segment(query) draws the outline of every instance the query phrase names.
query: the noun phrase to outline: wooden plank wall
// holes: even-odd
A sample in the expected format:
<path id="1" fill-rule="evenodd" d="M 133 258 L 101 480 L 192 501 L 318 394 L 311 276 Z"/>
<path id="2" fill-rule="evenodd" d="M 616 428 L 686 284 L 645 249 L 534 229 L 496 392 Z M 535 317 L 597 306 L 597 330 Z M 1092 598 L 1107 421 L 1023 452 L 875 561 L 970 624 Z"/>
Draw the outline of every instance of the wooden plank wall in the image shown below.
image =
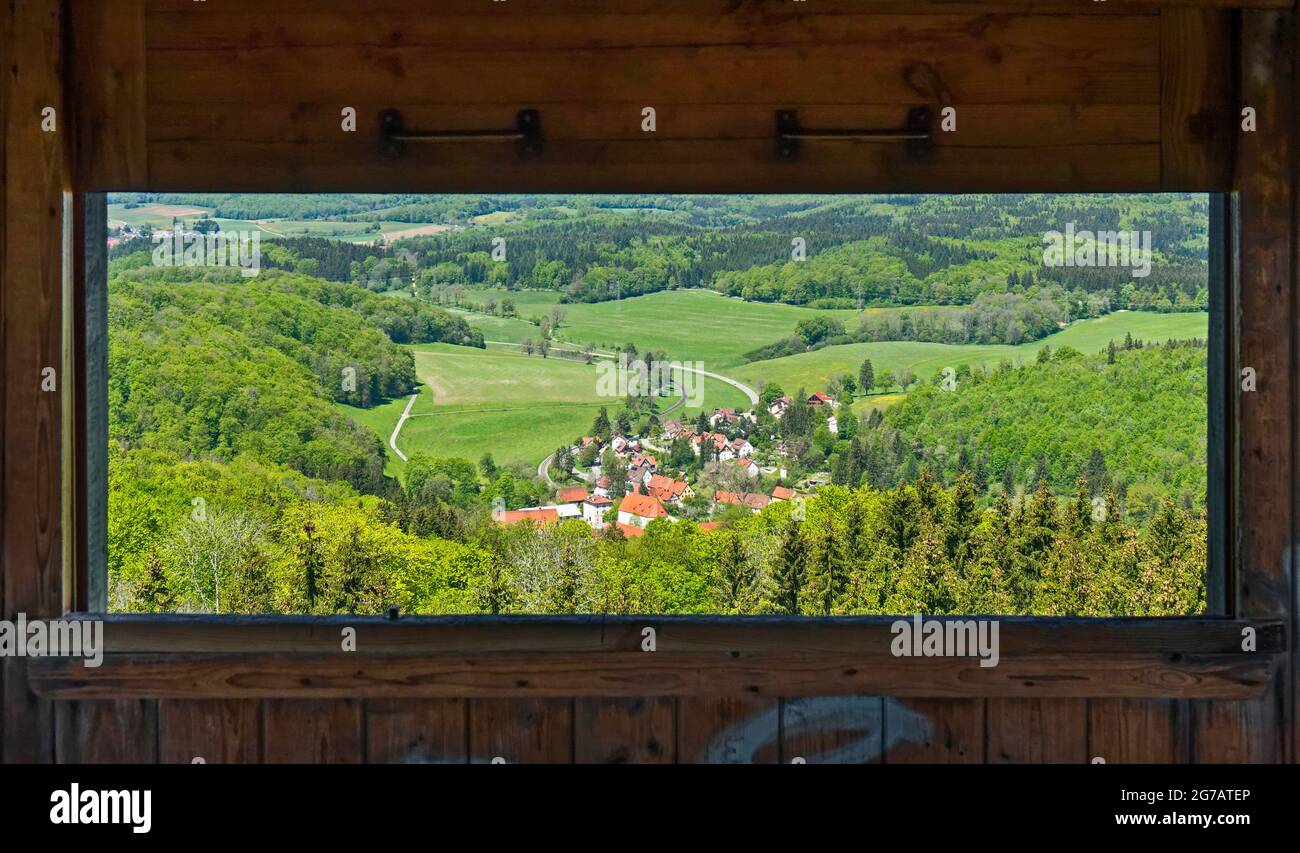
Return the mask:
<path id="1" fill-rule="evenodd" d="M 0 613 L 56 614 L 60 602 L 57 397 L 38 393 L 40 367 L 59 364 L 60 228 L 64 188 L 133 190 L 484 191 L 1087 190 L 1225 189 L 1233 178 L 1237 26 L 1253 40 L 1243 73 L 1270 110 L 1267 128 L 1288 135 L 1292 93 L 1277 80 L 1275 56 L 1291 56 L 1292 14 L 1079 3 L 1016 15 L 1017 4 L 904 6 L 824 0 L 808 11 L 774 0 L 512 0 L 508 5 L 464 0 L 353 0 L 71 1 L 45 0 L 10 0 L 0 6 L 7 70 L 0 88 L 4 198 L 0 208 L 0 292 L 3 508 Z M 906 699 L 854 696 L 784 699 L 756 695 L 710 698 L 181 701 L 117 700 L 47 703 L 30 696 L 20 660 L 4 660 L 0 743 L 5 761 L 316 762 L 1078 762 L 1278 760 L 1287 756 L 1283 720 L 1293 719 L 1289 684 L 1253 701 L 1074 699 Z M 956 106 L 959 132 L 942 136 L 924 164 L 891 147 L 810 146 L 796 165 L 772 162 L 774 110 L 795 106 L 808 126 L 895 126 L 917 104 Z M 521 106 L 542 110 L 547 148 L 540 162 L 522 164 L 505 152 L 477 147 L 415 152 L 397 163 L 376 156 L 374 115 L 400 106 L 412 127 L 444 129 L 504 125 Z M 1269 229 L 1254 244 L 1272 275 L 1292 197 L 1277 197 L 1279 174 L 1291 166 L 1246 150 L 1236 179 L 1268 197 L 1266 207 L 1244 212 Z M 1289 543 L 1257 536 L 1247 542 L 1271 583 L 1243 592 L 1267 616 L 1290 592 Z M 39 132 L 39 109 L 60 107 L 61 133 Z M 338 124 L 342 107 L 356 108 L 362 130 L 345 136 Z M 653 139 L 639 129 L 643 106 L 659 110 Z M 71 45 L 70 80 L 59 77 L 63 46 Z M 1260 445 L 1271 465 L 1291 463 Z M 1291 505 L 1246 509 L 1292 514 Z M 1250 427 L 1265 430 L 1272 408 Z"/>
<path id="2" fill-rule="evenodd" d="M 1229 11 L 1126 5 L 1122 15 L 1082 2 L 1032 7 L 1037 14 L 1007 14 L 1018 5 L 909 4 L 824 0 L 803 8 L 783 0 L 622 0 L 604 4 L 570 0 L 376 0 L 361 5 L 348 0 L 226 0 L 217 7 L 184 0 L 121 0 L 113 4 L 73 0 L 74 15 L 88 5 L 87 24 L 111 39 L 79 41 L 73 86 L 87 114 L 79 165 L 88 188 L 141 190 L 592 191 L 773 191 L 1207 189 L 1222 185 L 1234 135 L 1217 123 L 1229 94 Z M 910 106 L 955 107 L 956 132 L 939 133 L 932 154 L 917 161 L 897 145 L 807 144 L 797 164 L 773 161 L 775 111 L 797 107 L 805 127 L 901 127 Z M 503 145 L 416 146 L 399 162 L 377 156 L 378 112 L 400 107 L 410 128 L 429 129 L 507 128 L 520 108 L 540 109 L 546 148 L 540 159 L 522 161 Z M 357 111 L 358 131 L 341 131 L 343 108 Z M 642 109 L 657 109 L 655 133 L 642 131 Z"/>
<path id="3" fill-rule="evenodd" d="M 63 762 L 266 763 L 809 763 L 1230 763 L 1280 760 L 1242 721 L 1240 705 L 1182 700 L 1042 699 L 904 700 L 886 697 L 840 696 L 780 700 L 757 697 L 588 700 L 270 700 L 263 702 L 144 700 L 58 702 L 58 760 Z"/>

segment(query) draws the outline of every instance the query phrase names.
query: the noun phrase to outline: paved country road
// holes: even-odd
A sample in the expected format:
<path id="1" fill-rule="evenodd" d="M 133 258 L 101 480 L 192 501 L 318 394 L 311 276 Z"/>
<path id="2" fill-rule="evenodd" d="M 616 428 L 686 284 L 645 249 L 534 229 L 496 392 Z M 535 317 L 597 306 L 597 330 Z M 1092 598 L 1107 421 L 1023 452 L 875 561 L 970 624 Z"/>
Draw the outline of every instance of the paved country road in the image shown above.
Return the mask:
<path id="1" fill-rule="evenodd" d="M 390 447 L 403 462 L 407 461 L 407 457 L 397 446 L 396 441 L 401 430 L 405 422 L 410 416 L 411 409 L 415 401 L 419 397 L 419 392 L 415 392 L 411 397 L 392 433 L 389 440 Z"/>

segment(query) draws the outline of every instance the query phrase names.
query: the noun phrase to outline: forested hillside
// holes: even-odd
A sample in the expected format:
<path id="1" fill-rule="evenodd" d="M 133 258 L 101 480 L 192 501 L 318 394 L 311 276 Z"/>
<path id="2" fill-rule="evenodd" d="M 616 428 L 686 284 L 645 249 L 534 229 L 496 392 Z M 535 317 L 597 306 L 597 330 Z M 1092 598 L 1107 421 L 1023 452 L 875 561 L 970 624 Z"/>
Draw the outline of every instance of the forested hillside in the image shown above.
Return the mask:
<path id="1" fill-rule="evenodd" d="M 1088 356 L 1068 348 L 1041 351 L 1046 357 L 1017 369 L 1007 362 L 991 372 L 965 370 L 955 373 L 953 390 L 944 390 L 942 378 L 920 386 L 887 411 L 878 427 L 867 430 L 843 460 L 836 458 L 838 480 L 855 483 L 860 479 L 880 487 L 914 480 L 923 466 L 930 465 L 939 479 L 952 484 L 961 473 L 969 473 L 981 494 L 995 486 L 1000 492 L 1034 491 L 1042 480 L 1055 494 L 1068 494 L 1082 475 L 1091 496 L 1099 497 L 1114 488 L 1134 523 L 1146 524 L 1166 497 L 1189 509 L 1203 506 L 1206 492 L 1206 353 L 1203 340 L 1127 348 L 1120 341 L 1114 352 Z"/>

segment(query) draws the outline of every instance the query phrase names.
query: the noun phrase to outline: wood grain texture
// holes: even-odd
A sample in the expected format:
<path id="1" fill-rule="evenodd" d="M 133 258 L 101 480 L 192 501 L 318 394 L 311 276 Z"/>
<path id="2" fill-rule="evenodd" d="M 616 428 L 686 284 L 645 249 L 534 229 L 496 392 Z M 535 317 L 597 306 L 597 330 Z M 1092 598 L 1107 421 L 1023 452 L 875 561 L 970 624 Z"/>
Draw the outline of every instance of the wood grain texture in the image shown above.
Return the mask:
<path id="1" fill-rule="evenodd" d="M 269 700 L 262 703 L 262 758 L 265 763 L 358 763 L 363 760 L 364 750 L 362 735 L 362 701 L 354 699 L 331 700 Z"/>
<path id="2" fill-rule="evenodd" d="M 1239 556 L 1238 612 L 1243 615 L 1287 618 L 1291 610 L 1292 450 L 1288 437 L 1293 435 L 1293 316 L 1295 297 L 1291 276 L 1292 154 L 1290 131 L 1292 101 L 1288 66 L 1277 59 L 1292 54 L 1291 15 L 1272 12 L 1252 12 L 1243 14 L 1243 103 L 1256 109 L 1258 130 L 1240 133 L 1237 180 L 1240 188 L 1239 366 L 1255 370 L 1258 391 L 1239 391 L 1240 492 L 1238 516 L 1242 521 Z"/>
<path id="3" fill-rule="evenodd" d="M 146 101 L 145 0 L 69 0 L 72 51 L 68 87 L 75 120 L 76 165 L 79 187 L 89 181 L 98 189 L 132 190 L 145 185 L 147 178 L 146 147 L 147 108 Z"/>
<path id="4" fill-rule="evenodd" d="M 259 702 L 250 700 L 161 700 L 158 704 L 158 753 L 160 763 L 252 764 L 261 761 L 261 727 Z"/>
<path id="5" fill-rule="evenodd" d="M 985 702 L 981 699 L 951 700 L 911 699 L 886 701 L 885 732 L 887 743 L 883 761 L 892 764 L 921 763 L 945 764 L 950 763 L 983 763 L 985 759 Z"/>
<path id="6" fill-rule="evenodd" d="M 665 764 L 675 762 L 675 704 L 672 698 L 635 697 L 626 699 L 577 699 L 574 704 L 575 762 L 607 764 Z"/>
<path id="7" fill-rule="evenodd" d="M 757 2 L 649 7 L 644 4 L 510 4 L 485 12 L 481 4 L 439 4 L 416 16 L 409 7 L 360 8 L 344 4 L 280 4 L 248 16 L 205 14 L 183 4 L 151 3 L 146 17 L 148 189 L 535 191 L 815 191 L 1035 189 L 1156 189 L 1160 184 L 1160 33 L 1145 17 L 1094 14 L 1097 4 L 1077 4 L 1075 14 L 988 15 L 964 7 L 878 8 L 820 3 L 810 10 Z M 797 106 L 809 121 L 837 127 L 894 126 L 917 104 L 958 108 L 957 132 L 937 134 L 934 153 L 920 165 L 890 145 L 817 144 L 797 163 L 775 164 L 772 140 L 774 110 Z M 541 110 L 546 149 L 540 161 L 521 163 L 502 145 L 423 146 L 398 163 L 378 157 L 378 110 L 397 106 L 412 127 L 452 129 L 499 124 L 524 105 Z M 355 107 L 361 124 L 355 134 L 340 131 L 340 110 Z M 650 136 L 639 129 L 644 106 L 659 111 L 658 131 Z M 223 85 L 212 86 L 213 68 L 221 68 Z"/>
<path id="8" fill-rule="evenodd" d="M 988 763 L 1084 763 L 1089 760 L 1087 745 L 1087 704 L 1086 700 L 1034 699 L 988 699 L 986 705 L 986 759 Z"/>
<path id="9" fill-rule="evenodd" d="M 65 764 L 118 763 L 155 763 L 157 759 L 157 703 L 151 700 L 124 699 L 87 702 L 57 702 L 55 717 L 56 724 L 57 762 Z"/>
<path id="10" fill-rule="evenodd" d="M 0 352 L 5 374 L 0 416 L 4 421 L 0 534 L 0 581 L 3 618 L 11 619 L 20 611 L 33 619 L 62 613 L 59 393 L 41 390 L 42 369 L 61 369 L 61 317 L 63 195 L 66 182 L 69 127 L 62 97 L 62 5 L 55 0 L 16 0 L 5 5 L 7 50 L 4 60 L 4 179 L 3 283 L 0 287 Z M 24 662 L 4 661 L 3 756 L 9 762 L 49 760 L 52 754 L 53 708 L 27 691 Z M 46 133 L 40 128 L 43 108 L 56 109 L 57 131 Z"/>
<path id="11" fill-rule="evenodd" d="M 1200 764 L 1222 763 L 1229 764 L 1258 763 L 1275 763 L 1283 760 L 1283 730 L 1273 696 L 1257 700 L 1234 702 L 1217 702 L 1193 701 L 1189 703 L 1191 711 L 1191 761 Z"/>
<path id="12" fill-rule="evenodd" d="M 468 761 L 468 734 L 467 701 L 462 699 L 431 699 L 427 700 L 368 700 L 365 705 L 366 761 L 370 763 L 413 763 L 462 764 Z"/>
<path id="13" fill-rule="evenodd" d="M 355 627 L 359 645 L 370 653 L 435 654 L 638 652 L 644 627 L 655 627 L 659 650 L 676 653 L 839 655 L 871 658 L 890 657 L 895 617 L 837 617 L 829 622 L 798 617 L 715 617 L 531 616 L 407 617 L 395 622 L 380 617 L 234 616 L 203 616 L 188 614 L 115 615 L 106 618 L 105 649 L 107 653 L 337 653 L 341 627 Z M 1087 655 L 1178 654 L 1240 654 L 1243 628 L 1254 629 L 1260 653 L 1273 654 L 1286 650 L 1284 623 L 1276 620 L 1227 620 L 1219 618 L 1105 619 L 1006 617 L 999 619 L 1000 653 L 1006 658 L 1066 653 Z"/>
<path id="14" fill-rule="evenodd" d="M 774 698 L 740 695 L 719 697 L 684 697 L 677 700 L 677 761 L 681 764 L 771 764 L 781 761 L 781 712 L 779 700 Z"/>
<path id="15" fill-rule="evenodd" d="M 1233 100 L 1236 76 L 1233 62 L 1231 13 L 1215 10 L 1179 8 L 1162 10 L 1160 18 L 1161 54 L 1161 112 L 1162 189 L 1171 190 L 1223 190 L 1231 185 L 1232 148 L 1237 136 L 1235 129 L 1239 110 Z"/>
<path id="16" fill-rule="evenodd" d="M 1190 713 L 1187 702 L 1176 700 L 1093 699 L 1088 702 L 1088 760 L 1102 759 L 1106 763 L 1187 763 L 1190 753 Z"/>
<path id="17" fill-rule="evenodd" d="M 574 728 L 573 701 L 563 699 L 514 700 L 476 699 L 469 703 L 469 759 L 471 763 L 482 764 L 503 761 L 508 764 L 565 764 L 573 762 Z"/>
<path id="18" fill-rule="evenodd" d="M 450 698 L 466 696 L 512 698 L 759 695 L 771 697 L 893 693 L 905 697 L 966 698 L 978 696 L 1251 698 L 1261 696 L 1269 686 L 1272 658 L 1257 656 L 1050 656 L 1003 660 L 998 667 L 983 668 L 974 658 L 931 658 L 775 657 L 660 653 L 614 652 L 597 655 L 378 656 L 108 655 L 100 668 L 87 669 L 78 661 L 50 658 L 33 661 L 30 683 L 40 696 L 74 699 L 132 696 L 159 698 Z"/>

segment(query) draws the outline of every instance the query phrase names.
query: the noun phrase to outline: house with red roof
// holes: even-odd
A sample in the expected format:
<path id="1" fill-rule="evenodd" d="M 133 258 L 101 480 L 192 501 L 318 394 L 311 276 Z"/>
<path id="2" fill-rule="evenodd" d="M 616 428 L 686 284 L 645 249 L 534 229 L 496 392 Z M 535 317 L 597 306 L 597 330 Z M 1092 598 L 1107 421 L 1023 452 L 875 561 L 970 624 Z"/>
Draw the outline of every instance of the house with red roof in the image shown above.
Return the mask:
<path id="1" fill-rule="evenodd" d="M 509 525 L 524 522 L 530 522 L 538 526 L 544 526 L 559 523 L 560 519 L 559 513 L 555 507 L 533 508 L 517 510 L 507 510 L 494 514 L 494 520 L 503 525 Z"/>
<path id="2" fill-rule="evenodd" d="M 588 496 L 588 492 L 586 488 L 582 486 L 562 488 L 557 491 L 556 504 L 579 504 L 586 500 Z"/>
<path id="3" fill-rule="evenodd" d="M 775 501 L 788 501 L 793 499 L 795 491 L 791 488 L 783 486 L 774 487 L 771 498 Z"/>
<path id="4" fill-rule="evenodd" d="M 747 478 L 756 478 L 759 474 L 759 470 L 757 465 L 752 459 L 744 458 L 738 458 L 733 460 L 736 466 L 741 469 Z"/>
<path id="5" fill-rule="evenodd" d="M 816 407 L 823 406 L 834 406 L 835 402 L 830 396 L 822 392 L 818 391 L 809 396 L 806 401 L 808 405 Z"/>
<path id="6" fill-rule="evenodd" d="M 658 498 L 651 495 L 633 493 L 624 497 L 619 507 L 617 519 L 619 523 L 643 528 L 652 520 L 658 518 L 665 518 L 669 515 Z"/>
<path id="7" fill-rule="evenodd" d="M 646 485 L 648 493 L 656 498 L 662 503 L 679 505 L 685 500 L 693 496 L 694 491 L 690 484 L 683 480 L 677 480 L 657 473 L 651 474 Z"/>

